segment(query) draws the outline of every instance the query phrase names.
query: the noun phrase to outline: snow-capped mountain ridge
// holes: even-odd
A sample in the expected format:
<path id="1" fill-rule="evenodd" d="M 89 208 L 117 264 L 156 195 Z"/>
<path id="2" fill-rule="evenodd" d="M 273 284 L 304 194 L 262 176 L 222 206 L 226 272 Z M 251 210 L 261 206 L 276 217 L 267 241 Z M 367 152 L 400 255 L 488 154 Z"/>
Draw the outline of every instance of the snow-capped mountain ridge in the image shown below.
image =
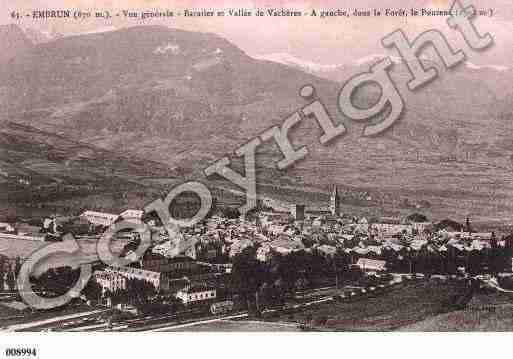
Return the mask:
<path id="1" fill-rule="evenodd" d="M 307 72 L 312 73 L 317 73 L 330 72 L 352 66 L 359 66 L 372 65 L 386 58 L 390 58 L 392 62 L 398 64 L 403 63 L 403 59 L 398 56 L 383 54 L 373 54 L 359 58 L 348 64 L 322 64 L 300 58 L 297 57 L 288 53 L 272 53 L 268 54 L 251 56 L 258 60 L 264 60 L 274 62 L 293 67 L 302 69 Z M 500 72 L 509 70 L 511 68 L 503 65 L 489 64 L 480 65 L 467 61 L 465 65 L 468 68 L 474 70 L 484 70 L 486 69 Z M 421 59 L 427 61 L 433 61 L 430 58 L 421 56 Z"/>
<path id="2" fill-rule="evenodd" d="M 20 27 L 20 28 L 28 39 L 34 44 L 46 43 L 64 37 L 64 35 L 58 32 L 54 31 L 38 30 L 31 27 Z"/>
<path id="3" fill-rule="evenodd" d="M 402 58 L 398 56 L 392 56 L 384 54 L 371 54 L 371 55 L 360 58 L 354 61 L 353 64 L 358 66 L 370 64 L 374 64 L 386 58 L 390 58 L 392 62 L 398 64 L 403 62 Z"/>
<path id="4" fill-rule="evenodd" d="M 466 61 L 466 67 L 470 69 L 477 70 L 487 69 L 494 70 L 500 72 L 506 71 L 510 69 L 510 67 L 501 65 L 494 65 L 490 64 L 484 65 L 477 65 L 471 62 Z"/>
<path id="5" fill-rule="evenodd" d="M 288 53 L 270 53 L 272 54 L 256 55 L 251 56 L 255 59 L 274 62 L 302 69 L 308 72 L 327 72 L 335 70 L 345 66 L 341 64 L 321 64 L 314 62 L 298 58 Z"/>

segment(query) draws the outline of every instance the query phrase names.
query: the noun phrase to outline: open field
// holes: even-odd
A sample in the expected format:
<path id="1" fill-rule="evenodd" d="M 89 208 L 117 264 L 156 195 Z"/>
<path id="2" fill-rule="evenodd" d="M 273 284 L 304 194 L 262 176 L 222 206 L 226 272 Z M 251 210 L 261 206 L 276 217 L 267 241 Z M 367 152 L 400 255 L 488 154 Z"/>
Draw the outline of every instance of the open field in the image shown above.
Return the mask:
<path id="1" fill-rule="evenodd" d="M 2 304 L 0 304 L 0 322 L 4 322 L 5 321 L 9 318 L 19 317 L 23 316 L 23 313 L 19 310 L 14 307 L 9 303 L 5 303 L 5 306 L 2 302 Z"/>
<path id="2" fill-rule="evenodd" d="M 251 321 L 223 320 L 215 322 L 186 327 L 186 328 L 171 329 L 168 331 L 177 332 L 208 332 L 212 331 L 219 332 L 264 332 L 268 331 L 277 332 L 286 332 L 299 331 L 297 325 L 288 323 L 273 323 L 258 321 Z"/>
<path id="3" fill-rule="evenodd" d="M 46 324 L 62 321 L 66 318 L 78 317 L 85 316 L 89 313 L 98 311 L 100 312 L 105 310 L 102 308 L 94 308 L 89 306 L 83 305 L 67 306 L 44 311 L 36 311 L 34 312 L 17 310 L 10 306 L 9 302 L 4 304 L 0 304 L 0 331 L 1 331 L 8 327 L 13 326 L 11 329 L 16 328 L 27 330 L 31 329 L 34 331 L 38 331 L 44 328 Z"/>
<path id="4" fill-rule="evenodd" d="M 406 331 L 510 331 L 513 326 L 513 295 L 504 293 L 495 293 L 488 295 L 476 295 L 468 304 L 465 309 L 442 314 L 435 316 L 405 327 L 400 329 Z"/>
<path id="5" fill-rule="evenodd" d="M 37 250 L 52 244 L 52 242 L 48 242 L 27 240 L 17 240 L 0 237 L 0 255 L 3 255 L 9 258 L 15 258 L 18 256 L 22 258 L 27 258 Z M 85 255 L 93 255 L 96 250 L 97 239 L 92 238 L 88 239 L 77 239 Z M 120 251 L 127 242 L 123 240 L 114 241 L 111 248 L 114 253 Z"/>
<path id="6" fill-rule="evenodd" d="M 270 321 L 311 324 L 315 329 L 326 330 L 355 331 L 383 331 L 394 330 L 426 319 L 433 316 L 450 311 L 449 303 L 452 297 L 463 294 L 465 290 L 464 282 L 432 282 L 422 281 L 409 283 L 384 293 L 376 293 L 371 296 L 350 302 L 329 302 L 310 307 L 295 313 L 284 314 L 268 319 Z"/>

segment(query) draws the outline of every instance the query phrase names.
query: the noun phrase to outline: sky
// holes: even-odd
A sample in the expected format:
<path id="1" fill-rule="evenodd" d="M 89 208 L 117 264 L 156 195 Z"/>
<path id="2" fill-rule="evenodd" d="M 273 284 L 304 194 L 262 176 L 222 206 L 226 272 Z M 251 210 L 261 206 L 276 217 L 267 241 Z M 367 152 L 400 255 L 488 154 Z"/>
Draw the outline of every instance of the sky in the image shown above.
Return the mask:
<path id="1" fill-rule="evenodd" d="M 161 25 L 193 31 L 214 32 L 229 40 L 251 55 L 262 55 L 280 52 L 285 52 L 306 60 L 324 64 L 343 64 L 377 53 L 396 55 L 392 50 L 385 50 L 380 43 L 380 39 L 400 27 L 411 38 L 426 30 L 436 29 L 447 35 L 454 43 L 464 47 L 464 43 L 458 33 L 447 26 L 443 17 L 401 18 L 394 17 L 346 18 L 335 18 L 321 19 L 317 17 L 286 18 L 256 17 L 245 18 L 226 17 L 224 18 L 205 18 L 153 20 L 141 21 L 116 18 L 108 20 L 96 19 L 81 21 L 70 20 L 37 21 L 27 19 L 17 22 L 23 26 L 29 26 L 44 31 L 55 31 L 67 34 L 77 34 L 92 31 L 101 31 L 139 25 Z M 132 10 L 223 8 L 262 8 L 266 7 L 293 8 L 302 10 L 346 8 L 350 9 L 389 8 L 433 8 L 448 9 L 452 0 L 280 0 L 276 1 L 266 0 L 174 0 L 18 0 L 12 1 L 0 0 L 3 10 L 0 14 L 0 23 L 4 24 L 13 22 L 9 14 L 14 10 L 23 12 L 38 9 L 87 9 L 91 11 L 106 9 L 111 11 Z M 476 8 L 494 9 L 494 16 L 477 18 L 475 23 L 480 33 L 489 32 L 495 38 L 495 47 L 477 55 L 470 60 L 477 64 L 510 65 L 513 57 L 513 3 L 509 0 L 463 0 L 472 3 Z"/>

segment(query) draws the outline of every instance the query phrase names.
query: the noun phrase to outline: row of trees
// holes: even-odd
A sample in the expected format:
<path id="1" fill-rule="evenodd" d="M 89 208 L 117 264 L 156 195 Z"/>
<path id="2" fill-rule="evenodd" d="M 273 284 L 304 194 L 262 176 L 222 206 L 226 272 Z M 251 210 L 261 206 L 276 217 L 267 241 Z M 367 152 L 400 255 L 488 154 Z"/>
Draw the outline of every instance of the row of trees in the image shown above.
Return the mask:
<path id="1" fill-rule="evenodd" d="M 394 272 L 412 272 L 428 274 L 452 274 L 456 273 L 458 267 L 465 267 L 468 272 L 473 275 L 484 273 L 496 274 L 500 272 L 511 271 L 512 265 L 513 248 L 511 246 L 499 247 L 496 241 L 492 241 L 491 248 L 484 248 L 480 250 L 463 251 L 451 245 L 446 245 L 447 251 L 437 251 L 429 250 L 428 246 L 424 246 L 418 250 L 407 250 L 395 251 L 391 249 L 383 248 L 381 254 L 373 254 L 371 251 L 366 257 L 385 260 L 387 263 L 387 269 Z"/>
<path id="2" fill-rule="evenodd" d="M 304 290 L 313 285 L 324 284 L 328 281 L 332 284 L 334 280 L 338 286 L 349 272 L 350 259 L 348 255 L 342 251 L 338 251 L 332 256 L 326 256 L 314 251 L 310 253 L 303 251 L 294 252 L 286 256 L 276 255 L 267 263 L 260 262 L 255 257 L 255 248 L 251 247 L 246 249 L 234 258 L 230 287 L 231 293 L 239 297 L 241 301 L 249 308 L 255 307 L 258 311 L 267 305 L 280 304 L 286 296 L 300 290 Z"/>
<path id="3" fill-rule="evenodd" d="M 80 269 L 76 269 L 66 266 L 67 267 L 52 268 L 42 274 L 38 277 L 31 277 L 30 280 L 34 291 L 44 293 L 44 296 L 49 297 L 55 297 L 63 295 L 69 291 L 73 287 L 80 277 Z"/>
<path id="4" fill-rule="evenodd" d="M 360 257 L 369 257 L 386 261 L 387 269 L 392 272 L 408 273 L 441 274 L 456 274 L 459 267 L 464 267 L 472 275 L 487 273 L 496 274 L 500 272 L 511 270 L 513 247 L 510 240 L 505 248 L 498 246 L 496 240 L 491 240 L 491 247 L 480 250 L 462 251 L 452 245 L 447 245 L 447 252 L 430 251 L 426 245 L 417 251 L 404 249 L 400 251 L 383 248 L 381 255 L 369 253 L 364 256 L 360 256 L 354 253 L 349 254 L 339 249 L 332 255 L 327 255 L 314 250 L 310 252 L 300 251 L 285 255 L 274 255 L 267 264 L 256 260 L 256 247 L 247 248 L 238 255 L 234 257 L 230 288 L 231 293 L 238 296 L 243 303 L 249 308 L 254 307 L 259 310 L 267 305 L 278 304 L 288 295 L 307 288 L 324 284 L 339 285 L 346 281 L 358 278 L 358 273 L 351 269 L 351 263 L 356 263 Z"/>
<path id="5" fill-rule="evenodd" d="M 0 292 L 4 291 L 6 288 L 10 291 L 14 291 L 16 288 L 16 280 L 20 271 L 22 264 L 21 258 L 17 256 L 13 263 L 5 257 L 0 257 Z"/>
<path id="6" fill-rule="evenodd" d="M 6 288 L 10 291 L 14 291 L 16 288 L 16 277 L 14 271 L 10 270 L 6 272 L 3 271 L 3 269 L 0 269 L 0 292 L 4 291 Z"/>

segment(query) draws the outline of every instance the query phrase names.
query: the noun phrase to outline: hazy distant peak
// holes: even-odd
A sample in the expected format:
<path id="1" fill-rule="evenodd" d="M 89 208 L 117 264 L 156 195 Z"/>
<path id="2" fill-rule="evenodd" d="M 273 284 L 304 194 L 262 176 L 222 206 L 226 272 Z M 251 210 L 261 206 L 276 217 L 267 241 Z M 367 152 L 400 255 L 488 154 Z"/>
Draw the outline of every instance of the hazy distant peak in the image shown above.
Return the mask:
<path id="1" fill-rule="evenodd" d="M 7 25 L 0 25 L 0 62 L 8 61 L 19 54 L 26 51 L 30 49 L 34 46 L 31 40 L 28 38 L 20 27 L 14 24 Z"/>
<path id="2" fill-rule="evenodd" d="M 466 67 L 470 69 L 477 70 L 488 69 L 501 72 L 504 71 L 506 71 L 510 69 L 509 67 L 500 65 L 477 65 L 471 62 L 466 61 Z"/>
<path id="3" fill-rule="evenodd" d="M 103 26 L 105 27 L 101 27 L 86 31 L 81 33 L 82 34 L 92 34 L 108 32 L 112 31 L 116 31 L 118 29 L 114 26 Z"/>
<path id="4" fill-rule="evenodd" d="M 288 53 L 283 52 L 279 53 L 275 53 L 260 55 L 254 55 L 253 58 L 260 60 L 266 60 L 302 69 L 302 70 L 313 73 L 318 73 L 329 72 L 341 69 L 348 66 L 344 64 L 321 64 L 296 57 Z M 371 65 L 388 57 L 395 63 L 402 63 L 401 57 L 395 56 L 391 56 L 384 54 L 373 54 L 357 59 L 347 65 L 354 66 Z"/>
<path id="5" fill-rule="evenodd" d="M 22 28 L 22 30 L 27 38 L 30 39 L 33 44 L 47 43 L 48 42 L 64 37 L 64 35 L 60 33 L 52 31 L 40 30 L 35 29 L 30 27 L 24 27 L 26 28 Z"/>
<path id="6" fill-rule="evenodd" d="M 278 63 L 286 65 L 300 68 L 309 72 L 325 72 L 332 71 L 336 69 L 344 67 L 344 65 L 340 64 L 321 64 L 299 58 L 292 55 L 288 53 L 283 52 L 281 53 L 275 53 L 260 55 L 253 55 L 252 57 L 258 60 L 264 60 Z"/>
<path id="7" fill-rule="evenodd" d="M 372 64 L 376 63 L 386 58 L 390 58 L 392 62 L 398 64 L 403 62 L 402 58 L 398 56 L 392 56 L 385 54 L 372 54 L 358 59 L 354 61 L 354 64 L 359 66 L 363 65 Z"/>

